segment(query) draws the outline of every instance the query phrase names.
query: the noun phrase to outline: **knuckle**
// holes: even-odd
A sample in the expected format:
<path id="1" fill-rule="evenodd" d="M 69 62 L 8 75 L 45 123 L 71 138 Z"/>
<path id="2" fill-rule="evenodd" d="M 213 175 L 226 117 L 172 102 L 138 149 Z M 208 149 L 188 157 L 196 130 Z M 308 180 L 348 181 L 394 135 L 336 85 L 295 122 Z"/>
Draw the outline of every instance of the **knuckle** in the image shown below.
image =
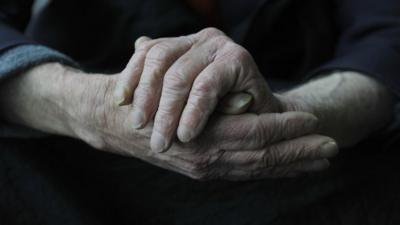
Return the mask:
<path id="1" fill-rule="evenodd" d="M 217 100 L 212 98 L 207 98 L 206 96 L 202 95 L 192 95 L 190 99 L 188 101 L 186 105 L 189 111 L 190 110 L 193 115 L 198 115 L 201 117 L 212 109 L 214 105 L 215 105 Z"/>
<path id="2" fill-rule="evenodd" d="M 181 105 L 183 106 L 184 104 L 185 99 L 183 99 L 184 95 L 184 94 L 183 90 L 178 88 L 175 86 L 169 86 L 163 88 L 162 96 L 159 105 L 162 106 L 164 108 L 169 108 L 166 106 L 171 105 L 171 107 L 177 107 Z"/>
<path id="3" fill-rule="evenodd" d="M 201 157 L 199 157 L 195 159 L 192 163 L 193 169 L 196 171 L 200 171 L 207 170 L 210 164 L 209 162 L 209 160 L 210 162 L 209 157 L 205 156 Z"/>
<path id="4" fill-rule="evenodd" d="M 170 102 L 168 103 L 174 102 L 178 99 L 177 98 L 179 99 L 179 96 L 181 96 L 186 92 L 184 92 L 185 90 L 178 85 L 170 85 L 166 86 L 164 82 L 164 86 L 162 94 L 164 99 L 167 101 L 165 102 Z"/>
<path id="5" fill-rule="evenodd" d="M 174 107 L 170 107 L 166 106 L 167 107 L 162 106 L 164 107 L 159 107 L 157 113 L 155 120 L 157 125 L 153 128 L 154 130 L 160 132 L 158 133 L 162 133 L 173 128 L 173 126 L 175 119 L 174 114 L 175 116 L 175 111 L 176 111 Z"/>
<path id="6" fill-rule="evenodd" d="M 233 43 L 232 44 L 232 55 L 236 61 L 240 62 L 244 62 L 248 61 L 251 57 L 249 52 L 244 48 L 237 44 Z"/>
<path id="7" fill-rule="evenodd" d="M 137 99 L 141 98 L 145 98 L 149 97 L 149 95 L 151 92 L 152 94 L 155 87 L 155 82 L 149 81 L 145 81 L 147 82 L 140 82 L 134 94 L 136 100 Z"/>
<path id="8" fill-rule="evenodd" d="M 169 58 L 170 48 L 165 42 L 162 42 L 157 44 L 152 48 L 150 50 L 147 54 L 146 57 L 146 65 L 151 66 L 157 66 L 161 65 Z"/>
<path id="9" fill-rule="evenodd" d="M 167 74 L 164 79 L 164 84 L 166 88 L 169 88 L 178 91 L 184 90 L 188 89 L 189 85 L 187 79 L 185 79 L 186 75 L 185 70 L 182 68 L 178 68 L 176 69 L 175 69 L 170 73 Z"/>
<path id="10" fill-rule="evenodd" d="M 209 40 L 212 41 L 214 43 L 218 46 L 222 46 L 226 44 L 231 42 L 231 41 L 227 36 L 223 35 L 218 35 L 220 36 L 216 36 Z"/>
<path id="11" fill-rule="evenodd" d="M 135 52 L 137 53 L 140 52 L 146 52 L 154 45 L 154 41 L 156 40 L 145 42 L 140 45 Z"/>
<path id="12" fill-rule="evenodd" d="M 185 124 L 188 127 L 197 127 L 198 124 L 201 123 L 201 120 L 204 119 L 204 115 L 208 114 L 207 112 L 206 106 L 203 105 L 205 104 L 197 104 L 193 101 L 189 101 L 187 105 L 185 110 L 191 114 L 192 116 L 191 118 L 187 117 L 186 117 L 184 122 L 181 124 Z"/>
<path id="13" fill-rule="evenodd" d="M 188 170 L 188 171 L 195 179 L 199 180 L 203 180 L 208 178 L 210 173 L 208 171 L 208 165 L 206 164 L 201 160 L 194 160 L 191 164 Z"/>
<path id="14" fill-rule="evenodd" d="M 230 40 L 226 38 L 225 39 L 217 37 L 213 39 L 221 39 L 220 43 L 221 42 L 225 43 L 224 49 L 221 54 L 220 58 L 229 60 L 229 61 L 233 62 L 235 66 L 244 64 L 249 63 L 250 63 L 252 59 L 251 55 L 246 49 Z"/>
<path id="15" fill-rule="evenodd" d="M 220 30 L 216 28 L 212 27 L 207 27 L 209 28 L 206 28 L 200 31 L 200 35 L 203 36 L 207 37 L 207 38 L 209 37 L 223 35 L 225 34 Z"/>
<path id="16" fill-rule="evenodd" d="M 219 159 L 216 155 L 215 157 L 211 155 L 205 155 L 203 156 L 197 156 L 191 161 L 189 166 L 188 171 L 194 179 L 201 180 L 208 180 L 213 179 L 216 177 L 216 173 L 212 169 L 213 164 Z"/>
<path id="17" fill-rule="evenodd" d="M 194 95 L 199 96 L 210 96 L 217 97 L 217 93 L 216 92 L 217 88 L 215 84 L 214 78 L 210 76 L 203 76 L 205 77 L 201 77 L 201 79 L 196 80 L 193 86 L 192 91 Z"/>

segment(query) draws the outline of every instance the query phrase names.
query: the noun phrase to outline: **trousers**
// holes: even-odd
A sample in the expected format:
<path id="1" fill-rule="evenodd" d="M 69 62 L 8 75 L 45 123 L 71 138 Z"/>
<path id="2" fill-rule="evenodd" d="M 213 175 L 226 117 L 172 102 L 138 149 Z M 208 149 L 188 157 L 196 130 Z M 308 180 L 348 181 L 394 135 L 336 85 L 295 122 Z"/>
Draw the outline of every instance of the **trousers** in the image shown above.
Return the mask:
<path id="1" fill-rule="evenodd" d="M 398 145 L 392 144 L 389 150 L 381 150 L 382 143 L 370 141 L 351 149 L 344 149 L 337 158 L 332 161 L 331 168 L 318 174 L 311 174 L 296 178 L 269 179 L 243 182 L 215 181 L 200 182 L 153 166 L 139 160 L 98 151 L 79 141 L 62 137 L 50 137 L 41 139 L 0 139 L 0 224 L 5 225 L 53 225 L 138 224 L 204 224 L 213 225 L 228 224 L 232 225 L 257 224 L 353 224 L 400 224 L 400 163 L 398 163 Z"/>

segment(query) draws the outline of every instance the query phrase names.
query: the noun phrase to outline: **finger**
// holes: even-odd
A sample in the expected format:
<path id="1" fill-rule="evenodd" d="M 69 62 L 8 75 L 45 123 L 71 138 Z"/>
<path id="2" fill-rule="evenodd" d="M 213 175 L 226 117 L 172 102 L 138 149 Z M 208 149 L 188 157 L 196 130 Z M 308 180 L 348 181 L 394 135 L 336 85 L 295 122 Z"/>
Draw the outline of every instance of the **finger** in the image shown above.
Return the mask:
<path id="1" fill-rule="evenodd" d="M 232 65 L 221 62 L 214 62 L 207 66 L 197 77 L 194 82 L 180 119 L 177 134 L 179 139 L 183 142 L 188 142 L 195 138 L 203 129 L 210 115 L 215 109 L 219 99 L 227 93 L 232 87 L 235 81 L 235 73 Z"/>
<path id="2" fill-rule="evenodd" d="M 218 164 L 225 166 L 231 166 L 237 168 L 241 168 L 245 170 L 257 170 L 265 168 L 291 164 L 292 163 L 298 161 L 323 159 L 324 158 L 332 158 L 338 154 L 338 147 L 335 141 L 329 137 L 318 135 L 309 135 L 306 136 L 285 141 L 254 151 L 234 151 L 236 152 L 226 151 L 224 155 L 218 159 Z"/>
<path id="3" fill-rule="evenodd" d="M 278 112 L 276 105 L 277 102 L 269 90 L 269 87 L 259 74 L 249 53 L 243 48 L 231 42 L 227 42 L 217 54 L 215 60 L 208 67 L 203 70 L 195 80 L 185 107 L 182 114 L 178 129 L 178 137 L 183 142 L 188 142 L 196 137 L 200 134 L 212 113 L 214 112 L 219 100 L 228 93 L 237 92 L 242 92 L 249 93 L 252 99 L 254 98 L 254 104 L 250 105 L 249 96 L 242 98 L 254 112 L 264 109 L 266 104 L 272 104 L 269 112 Z M 244 96 L 238 95 L 239 98 Z"/>
<path id="4" fill-rule="evenodd" d="M 161 90 L 163 83 L 162 81 L 165 73 L 175 60 L 178 58 L 188 50 L 189 50 L 192 44 L 191 40 L 185 37 L 179 37 L 166 40 L 158 43 L 151 48 L 146 55 L 146 58 L 144 64 L 144 68 L 138 85 L 134 93 L 132 119 L 134 128 L 141 128 L 145 126 L 149 120 L 154 114 L 157 108 L 161 94 Z"/>
<path id="5" fill-rule="evenodd" d="M 297 176 L 301 174 L 307 173 L 318 172 L 323 171 L 329 168 L 330 162 L 326 159 L 320 159 L 318 160 L 310 160 L 298 162 L 293 163 L 289 165 L 275 167 L 273 168 L 267 168 L 254 171 L 250 171 L 234 169 L 226 171 L 220 175 L 220 178 L 228 180 L 236 181 L 257 180 L 271 178 L 289 178 Z"/>
<path id="6" fill-rule="evenodd" d="M 280 103 L 274 96 L 267 83 L 263 76 L 261 74 L 252 56 L 246 49 L 235 43 L 231 42 L 226 46 L 216 58 L 228 59 L 232 65 L 236 65 L 235 69 L 236 77 L 235 82 L 232 87 L 232 92 L 243 92 L 247 93 L 251 95 L 253 99 L 249 109 L 250 112 L 260 113 L 264 113 L 268 112 L 273 113 L 280 112 L 282 111 Z M 232 49 L 235 49 L 232 54 Z"/>
<path id="7" fill-rule="evenodd" d="M 207 125 L 207 133 L 202 134 L 196 142 L 202 142 L 206 140 L 216 144 L 219 148 L 227 150 L 248 150 L 261 149 L 267 146 L 284 140 L 288 140 L 314 133 L 317 131 L 318 125 L 318 120 L 313 114 L 302 112 L 285 112 L 283 113 L 267 113 L 259 115 L 250 114 L 246 114 L 230 116 L 218 116 L 214 117 L 212 122 Z"/>
<path id="8" fill-rule="evenodd" d="M 139 81 L 141 73 L 142 73 L 144 64 L 145 57 L 148 51 L 156 44 L 163 39 L 159 39 L 152 41 L 147 37 L 142 37 L 137 39 L 135 43 L 135 52 L 133 56 L 132 56 L 124 70 L 122 71 L 120 76 L 117 82 L 116 87 L 114 93 L 114 99 L 115 105 L 121 106 L 123 105 L 130 104 L 132 100 L 133 93 Z"/>
<path id="9" fill-rule="evenodd" d="M 137 49 L 144 43 L 151 40 L 152 39 L 146 36 L 142 36 L 138 38 L 135 42 L 135 49 Z"/>
<path id="10" fill-rule="evenodd" d="M 183 108 L 186 103 L 188 97 L 194 80 L 199 74 L 212 60 L 210 57 L 210 51 L 215 51 L 216 47 L 209 44 L 201 48 L 197 47 L 193 48 L 183 55 L 169 68 L 164 77 L 162 91 L 158 109 L 155 117 L 155 121 L 151 141 L 151 146 L 153 150 L 160 152 L 166 151 L 176 133 L 176 131 Z"/>
<path id="11" fill-rule="evenodd" d="M 266 81 L 260 72 L 251 54 L 243 47 L 233 42 L 228 42 L 219 52 L 215 60 L 225 62 L 221 64 L 233 65 L 233 70 L 232 72 L 235 78 L 233 86 L 231 88 L 230 92 L 243 92 L 252 95 L 252 103 L 249 107 L 249 112 L 262 113 L 270 112 L 274 113 L 282 111 L 280 103 L 272 93 Z"/>

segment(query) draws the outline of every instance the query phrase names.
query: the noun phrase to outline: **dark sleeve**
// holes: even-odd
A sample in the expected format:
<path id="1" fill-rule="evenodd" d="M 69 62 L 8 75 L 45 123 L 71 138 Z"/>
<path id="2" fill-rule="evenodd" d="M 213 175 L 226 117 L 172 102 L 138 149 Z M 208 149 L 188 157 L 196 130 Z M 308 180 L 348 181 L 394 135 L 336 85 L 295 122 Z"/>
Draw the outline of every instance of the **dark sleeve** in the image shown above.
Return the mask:
<path id="1" fill-rule="evenodd" d="M 34 42 L 22 34 L 29 22 L 31 16 L 31 12 L 33 0 L 1 0 L 0 3 L 0 53 L 7 49 L 14 46 L 21 44 L 33 44 Z"/>
<path id="2" fill-rule="evenodd" d="M 400 97 L 400 0 L 334 0 L 335 4 L 335 16 L 340 33 L 335 56 L 331 61 L 319 68 L 318 73 L 334 70 L 350 70 L 360 72 L 375 78 L 388 87 Z"/>
<path id="3" fill-rule="evenodd" d="M 32 8 L 33 0 L 1 0 L 0 3 L 0 81 L 7 77 L 14 75 L 39 64 L 47 62 L 58 62 L 72 66 L 77 66 L 74 62 L 66 56 L 56 51 L 40 45 L 36 44 L 35 41 L 24 35 L 24 31 L 30 21 Z"/>

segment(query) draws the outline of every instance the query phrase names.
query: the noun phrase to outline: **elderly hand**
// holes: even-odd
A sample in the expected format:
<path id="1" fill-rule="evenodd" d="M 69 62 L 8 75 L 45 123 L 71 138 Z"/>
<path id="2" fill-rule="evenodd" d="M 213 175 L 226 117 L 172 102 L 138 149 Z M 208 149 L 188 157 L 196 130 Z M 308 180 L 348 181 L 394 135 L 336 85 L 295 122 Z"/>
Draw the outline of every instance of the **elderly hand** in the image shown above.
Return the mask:
<path id="1" fill-rule="evenodd" d="M 271 92 L 266 82 L 263 78 L 249 53 L 242 47 L 236 44 L 222 32 L 213 28 L 208 28 L 192 35 L 174 38 L 164 38 L 153 40 L 142 38 L 136 42 L 136 51 L 126 68 L 122 73 L 114 93 L 117 104 L 121 105 L 130 104 L 133 98 L 132 127 L 143 128 L 155 116 L 151 142 L 152 149 L 159 151 L 164 151 L 168 149 L 175 135 L 183 142 L 189 142 L 199 135 L 221 98 L 230 93 L 244 92 L 251 95 L 237 95 L 235 100 L 243 110 L 238 112 L 244 112 L 249 105 L 249 112 L 281 112 L 280 103 Z M 250 106 L 250 99 L 254 99 Z"/>
<path id="2" fill-rule="evenodd" d="M 137 130 L 131 126 L 132 119 L 131 114 L 133 109 L 129 106 L 113 107 L 110 93 L 117 77 L 102 77 L 101 80 L 106 79 L 109 86 L 101 88 L 103 81 L 93 87 L 98 90 L 105 90 L 104 94 L 89 95 L 84 102 L 91 102 L 96 106 L 88 116 L 76 116 L 83 121 L 87 121 L 81 132 L 76 132 L 82 134 L 81 138 L 96 148 L 124 155 L 136 157 L 153 164 L 185 175 L 197 179 L 218 179 L 241 180 L 260 179 L 270 177 L 284 177 L 293 176 L 308 172 L 321 171 L 329 166 L 328 158 L 333 157 L 338 151 L 337 146 L 333 139 L 328 137 L 314 134 L 318 126 L 318 119 L 311 114 L 301 112 L 269 113 L 257 115 L 253 114 L 246 114 L 234 116 L 222 115 L 216 115 L 207 125 L 203 133 L 195 140 L 189 143 L 172 142 L 168 152 L 161 153 L 150 151 L 149 139 L 153 129 L 151 123 L 143 129 Z"/>
<path id="3" fill-rule="evenodd" d="M 234 116 L 216 115 L 197 139 L 189 143 L 173 142 L 169 151 L 165 153 L 158 153 L 150 150 L 149 140 L 152 129 L 152 124 L 141 130 L 136 130 L 131 126 L 132 118 L 132 106 L 114 107 L 111 101 L 118 75 L 105 76 L 100 74 L 85 75 L 85 73 L 55 64 L 47 64 L 35 68 L 3 83 L 0 89 L 0 102 L 3 107 L 1 113 L 2 119 L 50 133 L 70 136 L 84 141 L 96 148 L 101 150 L 139 158 L 155 165 L 181 173 L 193 178 L 202 179 L 225 179 L 240 180 L 259 179 L 267 177 L 275 177 L 292 176 L 306 172 L 319 171 L 329 166 L 328 158 L 336 154 L 338 148 L 331 138 L 314 134 L 317 128 L 317 118 L 309 113 L 297 112 L 256 114 L 246 114 Z"/>
<path id="4" fill-rule="evenodd" d="M 83 94 L 85 104 L 92 103 L 91 113 L 75 116 L 85 125 L 75 129 L 82 139 L 98 149 L 135 157 L 163 168 L 177 172 L 196 179 L 218 179 L 241 180 L 261 179 L 271 177 L 289 177 L 309 172 L 321 171 L 329 167 L 328 158 L 335 156 L 338 151 L 335 141 L 328 137 L 314 134 L 318 127 L 318 119 L 311 114 L 302 112 L 270 113 L 257 115 L 253 114 L 246 114 L 234 116 L 222 115 L 217 115 L 208 123 L 203 133 L 195 140 L 189 143 L 172 142 L 168 152 L 161 153 L 150 151 L 149 139 L 153 129 L 151 123 L 142 130 L 134 129 L 131 125 L 133 118 L 129 116 L 133 110 L 131 106 L 114 107 L 111 100 L 111 94 L 118 76 L 105 77 L 100 76 L 98 81 L 92 80 L 93 87 L 84 86 L 86 90 Z M 89 95 L 84 93 L 92 89 L 101 93 Z M 97 77 L 92 75 L 86 79 L 94 79 Z"/>
<path id="5" fill-rule="evenodd" d="M 96 142 L 91 144 L 102 150 L 139 158 L 154 165 L 180 173 L 192 178 L 204 180 L 214 179 L 247 180 L 282 177 L 291 177 L 307 173 L 320 171 L 329 167 L 328 159 L 336 155 L 338 151 L 336 143 L 329 137 L 313 134 L 317 128 L 317 118 L 308 113 L 292 112 L 279 114 L 273 113 L 263 114 L 258 116 L 251 114 L 246 114 L 238 116 L 216 116 L 207 126 L 204 132 L 195 140 L 189 143 L 173 142 L 168 152 L 161 153 L 150 151 L 149 140 L 152 130 L 151 124 L 140 130 L 136 130 L 129 125 L 130 120 L 128 116 L 131 109 L 127 107 L 122 107 L 113 112 L 107 111 L 108 118 L 107 126 L 101 125 L 96 128 L 88 128 L 88 130 L 98 130 L 100 137 L 94 140 L 102 140 L 102 145 Z"/>

